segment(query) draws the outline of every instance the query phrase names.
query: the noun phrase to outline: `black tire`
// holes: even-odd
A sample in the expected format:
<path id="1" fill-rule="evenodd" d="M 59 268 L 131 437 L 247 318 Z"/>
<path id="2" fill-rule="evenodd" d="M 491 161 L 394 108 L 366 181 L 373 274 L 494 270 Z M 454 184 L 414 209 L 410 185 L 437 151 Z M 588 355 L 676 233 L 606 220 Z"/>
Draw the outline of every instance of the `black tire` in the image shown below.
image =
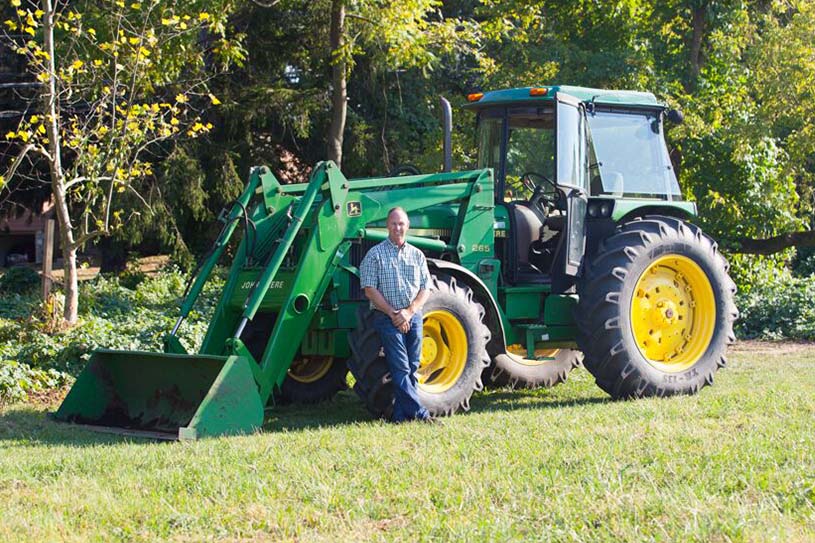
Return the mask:
<path id="1" fill-rule="evenodd" d="M 314 404 L 330 400 L 340 391 L 347 389 L 347 377 L 348 369 L 344 360 L 327 357 L 323 364 L 330 365 L 325 373 L 316 378 L 310 370 L 303 370 L 307 373 L 299 372 L 298 365 L 309 357 L 298 355 L 288 373 L 276 397 L 276 401 L 283 403 Z"/>
<path id="2" fill-rule="evenodd" d="M 726 347 L 735 341 L 733 324 L 738 315 L 733 299 L 736 287 L 728 275 L 728 266 L 714 242 L 696 226 L 672 217 L 649 216 L 620 225 L 614 234 L 604 241 L 586 271 L 579 287 L 580 300 L 577 308 L 578 346 L 585 353 L 584 365 L 594 376 L 599 387 L 615 398 L 633 398 L 695 393 L 713 382 L 714 373 L 726 364 Z M 645 355 L 671 349 L 652 358 Z"/>
<path id="3" fill-rule="evenodd" d="M 421 402 L 433 416 L 448 416 L 460 410 L 468 410 L 470 398 L 474 392 L 483 389 L 481 374 L 490 361 L 485 347 L 490 338 L 490 331 L 484 323 L 485 312 L 483 306 L 474 300 L 472 290 L 451 277 L 433 275 L 430 290 L 430 296 L 424 308 L 425 338 L 431 330 L 427 323 L 441 315 L 446 319 L 454 319 L 453 326 L 460 326 L 466 346 L 466 354 L 462 355 L 462 365 L 455 371 L 442 368 L 426 376 L 418 391 Z M 372 324 L 374 311 L 361 309 L 358 315 L 358 327 L 348 336 L 353 357 L 349 360 L 349 368 L 357 381 L 353 387 L 369 411 L 375 416 L 387 419 L 391 417 L 393 406 L 393 393 L 390 375 L 378 335 Z M 447 379 L 441 384 L 441 377 Z M 425 369 L 424 364 L 419 371 Z"/>
<path id="4" fill-rule="evenodd" d="M 280 389 L 275 391 L 274 395 L 269 397 L 269 403 L 290 403 L 313 404 L 332 399 L 338 392 L 347 388 L 346 378 L 348 372 L 345 361 L 327 357 L 311 357 L 300 354 L 299 349 Z M 256 361 L 260 361 L 268 342 L 276 317 L 271 313 L 258 313 L 253 321 L 249 322 L 241 336 L 242 340 Z M 331 366 L 325 371 L 319 371 L 323 361 Z M 317 365 L 303 366 L 302 362 L 310 360 L 315 361 Z"/>
<path id="5" fill-rule="evenodd" d="M 493 363 L 485 372 L 485 383 L 492 387 L 508 387 L 513 389 L 524 388 L 532 389 L 537 388 L 549 388 L 566 381 L 570 372 L 581 364 L 583 356 L 580 351 L 568 349 L 557 349 L 550 360 L 541 360 L 531 361 L 511 352 L 498 355 L 493 359 Z"/>

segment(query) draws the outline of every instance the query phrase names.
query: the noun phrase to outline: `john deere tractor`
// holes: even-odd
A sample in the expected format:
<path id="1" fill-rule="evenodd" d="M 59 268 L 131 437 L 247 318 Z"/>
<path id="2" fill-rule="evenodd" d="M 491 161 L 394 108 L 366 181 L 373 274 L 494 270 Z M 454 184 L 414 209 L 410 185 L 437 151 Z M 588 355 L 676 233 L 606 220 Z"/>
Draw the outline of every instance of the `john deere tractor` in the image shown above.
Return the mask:
<path id="1" fill-rule="evenodd" d="M 387 237 L 385 219 L 392 206 L 407 210 L 412 228 L 408 241 L 426 252 L 432 276 L 431 297 L 424 310 L 424 336 L 418 382 L 422 401 L 435 416 L 468 409 L 471 395 L 485 386 L 536 387 L 560 383 L 581 360 L 601 388 L 616 399 L 691 393 L 712 382 L 715 371 L 725 364 L 726 345 L 733 341 L 734 287 L 717 245 L 692 223 L 696 205 L 683 201 L 664 139 L 664 122 L 680 117 L 648 93 L 554 86 L 503 90 L 468 96 L 467 108 L 476 114 L 479 169 L 451 173 L 449 103 L 445 111 L 445 166 L 443 172 L 348 180 L 332 162 L 317 163 L 307 184 L 282 185 L 267 167 L 254 167 L 242 196 L 223 215 L 223 230 L 191 282 L 176 325 L 166 337 L 162 353 L 97 350 L 55 415 L 60 420 L 131 433 L 183 439 L 253 431 L 263 425 L 264 411 L 283 401 L 317 402 L 328 399 L 345 386 L 348 369 L 355 378 L 354 389 L 374 416 L 388 417 L 393 401 L 388 371 L 359 280 L 358 266 L 367 249 Z M 198 353 L 187 353 L 177 337 L 200 292 L 239 224 L 245 228 L 212 321 Z"/>

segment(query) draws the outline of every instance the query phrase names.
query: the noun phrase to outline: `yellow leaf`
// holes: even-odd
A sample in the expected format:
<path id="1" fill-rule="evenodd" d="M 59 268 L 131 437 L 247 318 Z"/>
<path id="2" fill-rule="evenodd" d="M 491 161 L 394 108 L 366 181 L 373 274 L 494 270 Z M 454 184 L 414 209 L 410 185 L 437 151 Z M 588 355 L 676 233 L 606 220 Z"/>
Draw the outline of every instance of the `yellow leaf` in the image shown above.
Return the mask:
<path id="1" fill-rule="evenodd" d="M 21 131 L 18 133 L 18 137 L 24 142 L 28 142 L 29 139 L 31 135 L 30 132 L 26 131 Z"/>
<path id="2" fill-rule="evenodd" d="M 4 176 L 0 175 L 0 188 L 2 188 L 5 184 L 5 180 Z"/>
<path id="3" fill-rule="evenodd" d="M 21 5 L 21 0 L 11 0 L 11 5 L 14 7 L 20 7 Z"/>
<path id="4" fill-rule="evenodd" d="M 211 101 L 212 105 L 214 105 L 216 106 L 221 104 L 221 102 L 217 97 L 212 94 L 209 94 L 209 97 Z"/>
<path id="5" fill-rule="evenodd" d="M 185 22 L 181 22 L 180 24 L 180 28 L 183 30 L 186 30 L 187 28 L 187 24 Z"/>
<path id="6" fill-rule="evenodd" d="M 38 81 L 42 82 L 46 82 L 49 78 L 49 74 L 48 73 L 43 71 L 43 72 L 38 73 L 37 76 Z"/>
<path id="7" fill-rule="evenodd" d="M 26 27 L 25 29 L 24 27 L 24 32 L 25 32 L 33 36 L 35 35 L 35 31 L 33 27 Z"/>
<path id="8" fill-rule="evenodd" d="M 183 94 L 178 94 L 175 99 L 177 103 L 185 103 L 188 101 L 187 97 Z"/>
<path id="9" fill-rule="evenodd" d="M 32 115 L 30 119 L 30 123 L 35 124 L 39 122 L 39 116 L 37 115 Z"/>
<path id="10" fill-rule="evenodd" d="M 135 45 L 139 43 L 139 41 L 140 41 L 138 37 L 131 37 L 130 39 L 129 37 L 129 42 L 131 45 Z"/>
<path id="11" fill-rule="evenodd" d="M 210 123 L 207 123 L 205 127 L 206 127 L 207 130 L 211 130 L 213 127 L 214 126 Z"/>
<path id="12" fill-rule="evenodd" d="M 23 10 L 19 9 L 18 8 L 17 12 L 16 12 L 19 17 L 25 17 L 27 14 L 27 12 Z"/>
<path id="13" fill-rule="evenodd" d="M 93 62 L 93 63 L 95 67 L 99 67 L 102 66 L 103 62 L 103 61 L 99 59 L 95 59 Z"/>
<path id="14" fill-rule="evenodd" d="M 4 23 L 9 29 L 13 31 L 17 29 L 17 24 L 13 21 L 9 20 L 5 20 Z"/>
<path id="15" fill-rule="evenodd" d="M 208 21 L 210 18 L 210 14 L 206 12 L 201 12 L 198 17 L 199 21 Z"/>
<path id="16" fill-rule="evenodd" d="M 141 4 L 136 2 L 135 2 L 131 4 L 130 7 L 135 10 L 139 10 L 141 8 Z"/>
<path id="17" fill-rule="evenodd" d="M 41 124 L 41 125 L 38 126 L 37 131 L 38 133 L 42 135 L 46 134 L 46 130 L 45 126 Z"/>
<path id="18" fill-rule="evenodd" d="M 91 28 L 88 28 L 87 31 L 87 33 L 94 37 L 96 36 L 96 32 L 95 29 Z"/>
<path id="19" fill-rule="evenodd" d="M 9 140 L 13 139 L 16 137 L 16 133 L 12 131 L 10 131 L 4 136 Z"/>
<path id="20" fill-rule="evenodd" d="M 80 69 L 84 66 L 84 62 L 80 60 L 76 59 L 71 65 L 71 69 L 72 68 L 76 70 Z"/>
<path id="21" fill-rule="evenodd" d="M 44 15 L 44 13 L 41 9 L 37 9 L 34 13 L 35 17 L 40 18 Z"/>
<path id="22" fill-rule="evenodd" d="M 174 126 L 177 126 L 179 123 L 178 119 L 174 117 L 170 120 L 170 124 Z"/>

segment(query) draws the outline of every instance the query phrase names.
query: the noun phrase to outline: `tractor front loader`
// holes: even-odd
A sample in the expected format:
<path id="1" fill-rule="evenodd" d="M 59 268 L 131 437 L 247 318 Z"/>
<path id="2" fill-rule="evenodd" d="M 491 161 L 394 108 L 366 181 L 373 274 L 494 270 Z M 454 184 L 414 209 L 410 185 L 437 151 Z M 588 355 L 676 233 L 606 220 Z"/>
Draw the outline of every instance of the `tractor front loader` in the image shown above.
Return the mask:
<path id="1" fill-rule="evenodd" d="M 470 95 L 466 107 L 476 113 L 477 170 L 348 180 L 331 161 L 317 164 L 308 183 L 282 186 L 266 167 L 253 168 L 244 191 L 223 219 L 224 228 L 191 283 L 175 327 L 165 340 L 163 353 L 96 351 L 54 417 L 103 429 L 182 439 L 253 431 L 262 425 L 265 410 L 282 401 L 314 402 L 326 400 L 345 387 L 349 369 L 355 379 L 354 389 L 373 416 L 389 418 L 393 403 L 392 385 L 369 305 L 360 286 L 358 267 L 367 249 L 387 238 L 386 215 L 395 205 L 406 209 L 411 225 L 408 241 L 425 252 L 432 277 L 430 297 L 424 308 L 422 353 L 417 377 L 420 400 L 434 416 L 468 409 L 471 395 L 485 386 L 547 387 L 559 384 L 581 361 L 602 389 L 615 398 L 692 394 L 711 383 L 733 338 L 735 288 L 716 244 L 692 223 L 696 205 L 683 199 L 664 139 L 664 120 L 682 120 L 650 93 L 555 86 L 500 90 Z M 238 226 L 244 230 L 221 297 L 198 353 L 186 353 L 177 336 L 203 286 Z M 445 142 L 450 142 L 450 117 L 446 114 Z M 445 152 L 445 171 L 450 169 L 449 143 Z"/>
<path id="2" fill-rule="evenodd" d="M 210 435 L 249 432 L 261 427 L 266 405 L 287 379 L 305 385 L 331 372 L 335 356 L 349 347 L 340 345 L 344 322 L 348 332 L 355 326 L 357 302 L 349 306 L 352 285 L 345 278 L 358 272 L 347 263 L 352 244 L 365 240 L 382 241 L 386 236 L 382 229 L 369 229 L 370 224 L 384 224 L 388 211 L 399 204 L 409 213 L 443 205 L 458 231 L 459 247 L 438 239 L 413 237 L 409 240 L 424 250 L 457 253 L 468 259 L 467 247 L 491 244 L 493 215 L 492 177 L 490 170 L 349 181 L 331 161 L 318 164 L 307 184 L 282 186 L 266 168 L 255 168 L 246 187 L 228 215 L 222 232 L 195 278 L 182 305 L 180 319 L 165 340 L 164 353 L 97 350 L 54 417 L 58 420 L 133 433 L 187 439 Z M 250 225 L 239 246 L 227 283 L 198 354 L 186 353 L 176 335 L 239 222 Z M 289 374 L 294 361 L 307 368 L 304 374 Z M 317 362 L 305 363 L 307 357 Z"/>

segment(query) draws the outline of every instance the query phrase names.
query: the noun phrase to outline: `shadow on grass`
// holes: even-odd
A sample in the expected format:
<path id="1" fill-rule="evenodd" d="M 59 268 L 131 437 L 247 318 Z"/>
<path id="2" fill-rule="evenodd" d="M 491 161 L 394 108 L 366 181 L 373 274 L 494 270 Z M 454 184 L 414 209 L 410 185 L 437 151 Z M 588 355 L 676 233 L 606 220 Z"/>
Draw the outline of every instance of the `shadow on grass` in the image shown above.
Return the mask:
<path id="1" fill-rule="evenodd" d="M 0 412 L 0 449 L 3 442 L 17 442 L 20 446 L 43 445 L 57 445 L 78 447 L 114 444 L 162 442 L 158 440 L 129 435 L 122 435 L 92 431 L 82 427 L 58 422 L 51 419 L 45 410 L 24 406 Z M 279 405 L 267 410 L 262 433 L 287 432 L 346 427 L 363 424 L 386 424 L 383 420 L 374 419 L 365 409 L 352 390 L 340 392 L 332 401 L 315 405 Z M 609 397 L 582 396 L 576 397 L 545 390 L 506 390 L 500 389 L 477 395 L 472 398 L 470 413 L 458 413 L 455 417 L 466 417 L 470 414 L 565 408 L 585 405 L 602 404 L 612 401 Z"/>
<path id="2" fill-rule="evenodd" d="M 123 436 L 90 431 L 68 424 L 56 422 L 50 419 L 47 411 L 27 406 L 23 406 L 6 410 L 0 414 L 0 443 L 8 441 L 24 446 L 47 444 L 77 447 L 92 446 L 130 442 L 135 439 Z"/>

